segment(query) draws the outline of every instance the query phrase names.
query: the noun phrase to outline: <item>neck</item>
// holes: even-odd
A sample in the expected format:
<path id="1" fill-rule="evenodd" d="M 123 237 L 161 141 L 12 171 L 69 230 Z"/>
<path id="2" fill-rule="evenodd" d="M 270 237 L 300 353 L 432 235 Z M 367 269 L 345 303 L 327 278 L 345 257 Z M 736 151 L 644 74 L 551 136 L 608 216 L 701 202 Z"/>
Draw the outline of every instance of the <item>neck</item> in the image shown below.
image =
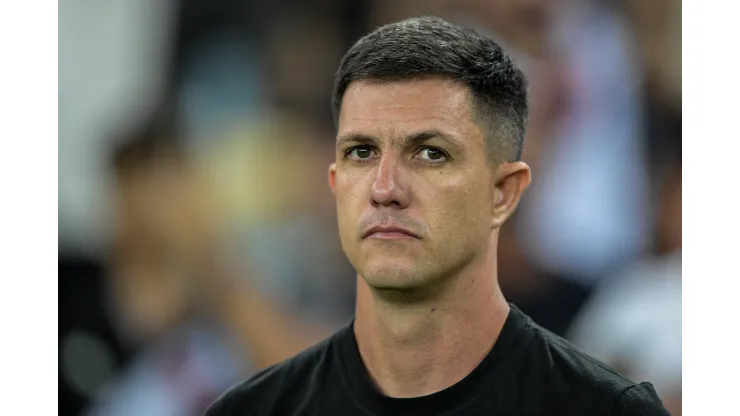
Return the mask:
<path id="1" fill-rule="evenodd" d="M 471 263 L 456 276 L 448 276 L 449 285 L 437 296 L 416 301 L 402 302 L 389 301 L 370 288 L 362 278 L 358 276 L 357 301 L 354 329 L 360 354 L 371 377 L 381 392 L 392 397 L 418 397 L 431 394 L 445 389 L 460 381 L 476 368 L 491 349 L 501 330 L 508 315 L 509 307 L 499 287 L 496 272 L 496 253 L 495 238 L 485 257 Z"/>

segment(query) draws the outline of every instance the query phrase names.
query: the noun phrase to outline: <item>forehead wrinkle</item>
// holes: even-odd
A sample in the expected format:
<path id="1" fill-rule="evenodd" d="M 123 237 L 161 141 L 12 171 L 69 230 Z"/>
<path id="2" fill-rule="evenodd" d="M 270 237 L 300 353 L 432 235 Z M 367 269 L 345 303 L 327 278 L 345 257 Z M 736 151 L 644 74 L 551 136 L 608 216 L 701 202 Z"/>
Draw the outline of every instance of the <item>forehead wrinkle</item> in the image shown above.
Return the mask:
<path id="1" fill-rule="evenodd" d="M 460 146 L 465 146 L 465 142 L 482 135 L 482 130 L 474 118 L 468 90 L 451 81 L 429 80 L 414 80 L 386 83 L 380 83 L 360 81 L 353 83 L 347 90 L 340 115 L 338 138 L 346 134 L 341 130 L 373 136 L 386 142 L 387 138 L 391 138 L 390 144 L 400 148 L 405 145 L 404 137 L 426 130 L 438 130 L 457 140 Z"/>
<path id="2" fill-rule="evenodd" d="M 425 114 L 416 117 L 399 120 L 389 119 L 389 117 L 373 112 L 373 115 L 358 115 L 345 119 L 344 125 L 351 124 L 351 133 L 342 132 L 340 127 L 338 138 L 352 134 L 374 136 L 381 136 L 381 130 L 385 136 L 398 137 L 410 136 L 425 131 L 437 130 L 449 136 L 457 136 L 470 129 L 472 123 L 465 123 L 469 126 L 463 126 L 456 122 L 460 118 Z"/>

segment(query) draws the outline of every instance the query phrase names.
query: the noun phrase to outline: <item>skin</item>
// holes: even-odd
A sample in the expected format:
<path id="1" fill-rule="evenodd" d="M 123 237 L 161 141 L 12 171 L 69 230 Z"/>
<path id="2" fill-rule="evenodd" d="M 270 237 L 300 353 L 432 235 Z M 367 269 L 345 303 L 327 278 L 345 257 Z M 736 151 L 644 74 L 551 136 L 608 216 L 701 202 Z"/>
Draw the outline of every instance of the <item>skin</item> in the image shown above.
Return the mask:
<path id="1" fill-rule="evenodd" d="M 234 335 L 244 348 L 245 360 L 259 370 L 288 358 L 329 335 L 333 328 L 307 324 L 268 300 L 251 286 L 250 270 L 233 268 L 217 255 L 215 236 L 216 225 L 208 201 L 208 195 L 195 171 L 171 160 L 160 159 L 119 174 L 116 189 L 116 244 L 114 248 L 112 281 L 118 316 L 128 337 L 135 341 L 149 341 L 165 334 L 196 313 L 215 318 Z"/>
<path id="2" fill-rule="evenodd" d="M 471 115 L 471 95 L 467 86 L 447 79 L 430 77 L 389 82 L 355 81 L 345 91 L 338 124 L 336 162 L 329 167 L 329 182 L 336 199 L 339 230 L 343 249 L 358 273 L 357 305 L 354 329 L 361 356 L 379 390 L 392 397 L 415 397 L 433 393 L 453 385 L 472 371 L 490 350 L 506 320 L 509 308 L 498 286 L 496 266 L 498 229 L 513 212 L 530 181 L 529 167 L 523 162 L 490 164 L 483 132 Z M 364 236 L 374 226 L 397 226 L 416 235 L 388 232 Z"/>
<path id="3" fill-rule="evenodd" d="M 163 159 L 156 164 L 138 167 L 119 174 L 115 195 L 116 209 L 116 243 L 114 247 L 112 280 L 117 314 L 122 321 L 128 336 L 137 341 L 147 340 L 161 333 L 179 321 L 185 313 L 190 294 L 187 280 L 181 276 L 180 271 L 186 269 L 182 260 L 195 251 L 189 242 L 200 240 L 197 209 L 192 197 L 193 189 L 189 186 L 182 169 L 171 161 Z"/>

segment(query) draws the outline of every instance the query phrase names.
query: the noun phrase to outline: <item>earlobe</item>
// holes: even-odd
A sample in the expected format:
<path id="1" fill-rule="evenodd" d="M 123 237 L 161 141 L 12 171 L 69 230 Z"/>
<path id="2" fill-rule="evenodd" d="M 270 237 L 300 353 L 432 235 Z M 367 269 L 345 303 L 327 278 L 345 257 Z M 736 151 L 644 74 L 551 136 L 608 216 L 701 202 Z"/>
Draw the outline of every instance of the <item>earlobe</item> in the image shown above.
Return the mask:
<path id="1" fill-rule="evenodd" d="M 333 163 L 329 166 L 328 172 L 328 176 L 329 184 L 332 194 L 336 195 L 335 192 L 335 187 L 336 165 L 337 164 Z"/>

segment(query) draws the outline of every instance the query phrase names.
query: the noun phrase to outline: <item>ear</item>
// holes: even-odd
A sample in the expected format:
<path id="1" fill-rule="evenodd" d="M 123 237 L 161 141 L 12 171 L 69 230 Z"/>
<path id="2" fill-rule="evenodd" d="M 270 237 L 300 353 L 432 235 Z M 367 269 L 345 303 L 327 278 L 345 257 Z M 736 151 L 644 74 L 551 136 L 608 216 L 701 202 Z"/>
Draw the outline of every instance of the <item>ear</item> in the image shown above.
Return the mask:
<path id="1" fill-rule="evenodd" d="M 505 163 L 499 166 L 495 174 L 493 206 L 492 213 L 493 213 L 491 227 L 496 228 L 501 227 L 504 223 L 515 211 L 521 198 L 531 182 L 531 172 L 529 167 L 525 162 L 517 161 L 519 162 Z"/>
<path id="2" fill-rule="evenodd" d="M 332 163 L 329 165 L 328 174 L 329 186 L 330 186 L 332 194 L 336 196 L 335 190 L 335 186 L 336 186 L 335 182 L 336 172 L 336 163 Z"/>

